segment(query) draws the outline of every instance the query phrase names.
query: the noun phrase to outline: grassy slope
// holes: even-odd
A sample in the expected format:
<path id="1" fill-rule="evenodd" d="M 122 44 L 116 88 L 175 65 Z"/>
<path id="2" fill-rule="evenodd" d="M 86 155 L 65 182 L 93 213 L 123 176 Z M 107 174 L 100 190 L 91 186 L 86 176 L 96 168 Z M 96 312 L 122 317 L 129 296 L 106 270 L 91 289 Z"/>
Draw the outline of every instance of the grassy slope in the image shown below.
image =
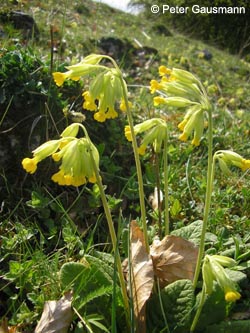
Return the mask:
<path id="1" fill-rule="evenodd" d="M 250 154 L 249 135 L 249 117 L 248 112 L 250 104 L 249 90 L 250 86 L 250 64 L 217 48 L 172 32 L 172 36 L 163 36 L 154 32 L 155 21 L 153 15 L 151 21 L 139 16 L 134 16 L 111 8 L 106 5 L 90 1 L 71 1 L 67 0 L 61 1 L 59 6 L 58 1 L 50 0 L 41 2 L 36 0 L 20 2 L 16 5 L 11 5 L 12 9 L 26 12 L 33 16 L 38 25 L 40 32 L 40 42 L 31 41 L 27 43 L 46 60 L 50 61 L 50 27 L 52 27 L 55 45 L 57 50 L 63 49 L 62 53 L 58 52 L 54 54 L 55 67 L 63 62 L 73 63 L 92 52 L 99 53 L 98 42 L 102 37 L 114 37 L 129 41 L 135 48 L 139 49 L 140 45 L 154 48 L 158 50 L 160 56 L 151 58 L 140 65 L 140 58 L 126 62 L 125 58 L 117 59 L 123 70 L 130 87 L 131 96 L 136 101 L 138 113 L 143 117 L 153 114 L 152 99 L 145 89 L 136 89 L 131 85 L 148 86 L 151 79 L 158 78 L 157 70 L 160 63 L 171 67 L 180 67 L 189 70 L 198 76 L 206 87 L 214 105 L 214 141 L 216 149 L 232 149 L 248 158 Z M 174 130 L 173 134 L 174 146 L 177 138 L 176 124 L 182 119 L 184 114 L 171 110 L 163 110 L 167 118 L 173 125 Z M 212 60 L 205 60 L 202 56 L 202 50 L 208 50 L 212 55 Z M 191 165 L 195 164 L 202 154 L 198 151 L 194 156 Z M 224 203 L 224 197 L 220 197 L 219 201 L 230 207 L 230 202 Z M 235 178 L 228 182 L 235 189 Z M 10 8 L 9 2 L 5 1 L 3 8 Z M 184 167 L 184 161 L 180 160 L 178 167 Z M 181 154 L 187 148 L 180 146 Z M 9 40 L 3 40 L 3 45 L 9 43 Z M 247 187 L 247 181 L 244 176 L 244 186 Z M 202 167 L 203 162 L 199 161 L 198 167 Z M 180 192 L 177 197 L 183 198 Z M 246 195 L 243 200 L 248 200 Z M 178 176 L 174 173 L 173 178 Z M 247 211 L 245 215 L 249 218 Z M 239 211 L 239 216 L 243 213 Z"/>

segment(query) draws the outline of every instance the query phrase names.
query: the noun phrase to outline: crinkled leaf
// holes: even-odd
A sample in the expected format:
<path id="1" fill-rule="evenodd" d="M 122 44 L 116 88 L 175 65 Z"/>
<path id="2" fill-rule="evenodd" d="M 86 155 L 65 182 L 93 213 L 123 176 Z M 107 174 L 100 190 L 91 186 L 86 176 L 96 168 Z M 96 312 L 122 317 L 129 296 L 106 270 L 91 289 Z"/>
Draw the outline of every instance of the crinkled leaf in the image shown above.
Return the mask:
<path id="1" fill-rule="evenodd" d="M 72 294 L 69 292 L 58 301 L 49 301 L 45 302 L 43 312 L 40 320 L 35 330 L 35 333 L 67 333 L 73 317 L 73 312 L 71 308 Z"/>
<path id="2" fill-rule="evenodd" d="M 147 303 L 147 333 L 158 333 L 164 330 L 165 333 L 169 331 L 165 328 L 168 326 L 170 332 L 179 333 L 188 333 L 191 325 L 191 313 L 194 306 L 195 300 L 194 292 L 192 282 L 189 280 L 179 280 L 166 287 L 161 291 L 160 295 L 155 294 Z M 160 301 L 159 297 L 161 297 L 163 312 L 160 305 Z"/>
<path id="3" fill-rule="evenodd" d="M 136 221 L 132 221 L 130 231 L 131 253 L 131 281 L 134 310 L 135 315 L 137 319 L 138 331 L 141 333 L 145 332 L 145 306 L 146 302 L 150 296 L 153 287 L 154 279 L 153 265 L 150 257 L 146 250 L 143 233 L 137 224 Z"/>
<path id="4" fill-rule="evenodd" d="M 226 318 L 228 305 L 226 301 L 225 300 L 225 294 L 223 290 L 219 287 L 217 283 L 214 283 L 214 288 L 212 294 L 207 296 L 197 325 L 197 331 L 200 332 L 204 332 L 205 328 L 209 325 L 213 324 L 218 323 Z M 200 292 L 197 296 L 197 305 L 199 304 L 200 300 Z M 217 331 L 213 331 L 215 332 L 217 333 Z"/>
<path id="5" fill-rule="evenodd" d="M 193 278 L 197 260 L 198 253 L 198 249 L 194 245 L 194 244 L 180 237 L 169 235 L 160 241 L 154 241 L 151 247 L 150 252 L 152 258 L 154 269 L 154 273 L 159 279 L 161 287 L 163 287 L 177 280 L 184 279 L 188 279 L 192 280 Z"/>
<path id="6" fill-rule="evenodd" d="M 192 242 L 196 245 L 198 246 L 199 245 L 202 228 L 203 221 L 199 220 L 196 221 L 186 226 L 176 230 L 172 231 L 171 234 L 177 236 L 181 237 Z"/>
<path id="7" fill-rule="evenodd" d="M 60 274 L 60 278 L 61 284 L 63 289 L 68 290 L 72 288 L 74 289 L 81 284 L 82 279 L 84 279 L 84 274 L 87 275 L 88 273 L 89 267 L 87 263 L 85 264 L 73 262 L 68 262 L 70 263 L 66 263 L 61 267 Z"/>
<path id="8" fill-rule="evenodd" d="M 234 282 L 243 287 L 243 286 L 247 287 L 248 282 L 248 278 L 246 274 L 240 271 L 230 269 L 226 268 L 225 270 L 228 275 Z"/>

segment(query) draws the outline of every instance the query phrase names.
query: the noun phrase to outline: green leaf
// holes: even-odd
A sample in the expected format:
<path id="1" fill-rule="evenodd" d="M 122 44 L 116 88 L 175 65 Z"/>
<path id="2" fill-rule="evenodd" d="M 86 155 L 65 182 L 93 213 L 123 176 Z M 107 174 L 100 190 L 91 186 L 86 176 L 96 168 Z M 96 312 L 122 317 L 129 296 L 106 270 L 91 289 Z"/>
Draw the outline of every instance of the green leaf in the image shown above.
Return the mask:
<path id="1" fill-rule="evenodd" d="M 181 228 L 177 230 L 172 231 L 171 234 L 177 236 L 181 237 L 192 242 L 196 245 L 199 245 L 202 227 L 203 221 L 199 220 L 197 220 L 189 225 Z"/>
<path id="2" fill-rule="evenodd" d="M 227 308 L 228 306 L 226 301 L 225 300 L 225 295 L 223 290 L 219 287 L 217 283 L 214 283 L 214 289 L 211 295 L 207 296 L 197 325 L 197 331 L 203 333 L 206 327 L 209 325 L 213 324 L 218 323 L 226 318 L 227 312 Z M 199 302 L 200 294 L 198 294 L 197 299 L 197 305 Z M 218 333 L 217 332 L 216 329 L 214 332 Z"/>
<path id="3" fill-rule="evenodd" d="M 176 216 L 181 210 L 181 205 L 178 199 L 174 199 L 174 201 L 170 209 L 170 213 L 172 217 Z"/>
<path id="4" fill-rule="evenodd" d="M 233 281 L 243 287 L 244 286 L 246 287 L 248 284 L 248 279 L 246 274 L 240 271 L 235 270 L 226 268 L 226 272 Z"/>
<path id="5" fill-rule="evenodd" d="M 250 331 L 250 320 L 241 320 L 237 321 L 231 321 L 221 322 L 221 323 L 217 325 L 213 325 L 206 327 L 205 331 L 202 332 L 207 333 L 238 333 L 236 332 L 245 333 L 249 333 Z"/>
<path id="6" fill-rule="evenodd" d="M 147 333 L 153 333 L 168 332 L 167 326 L 164 320 L 166 320 L 169 327 L 170 333 L 186 333 L 189 329 L 191 325 L 191 313 L 194 306 L 195 300 L 194 292 L 192 282 L 189 280 L 178 280 L 164 288 L 159 295 L 154 295 L 151 300 L 148 301 L 147 306 Z M 161 297 L 163 312 L 160 305 L 160 301 L 159 297 Z"/>
<path id="7" fill-rule="evenodd" d="M 88 267 L 81 263 L 71 262 L 70 263 L 66 263 L 61 267 L 60 274 L 60 278 L 61 284 L 63 289 L 68 290 L 72 288 L 74 289 L 77 286 L 81 285 L 81 282 L 84 278 L 84 276 L 87 276 L 89 272 L 88 271 Z"/>

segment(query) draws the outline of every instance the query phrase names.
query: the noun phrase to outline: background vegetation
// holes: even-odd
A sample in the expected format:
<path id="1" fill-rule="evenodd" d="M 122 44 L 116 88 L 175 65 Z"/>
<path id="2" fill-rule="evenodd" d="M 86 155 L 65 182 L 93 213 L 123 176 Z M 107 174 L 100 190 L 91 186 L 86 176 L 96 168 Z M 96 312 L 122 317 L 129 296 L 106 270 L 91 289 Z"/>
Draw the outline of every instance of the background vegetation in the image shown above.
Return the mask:
<path id="1" fill-rule="evenodd" d="M 188 1 L 180 0 L 171 0 L 167 2 L 167 5 L 175 7 L 188 7 L 191 9 L 184 15 L 172 14 L 168 11 L 163 14 L 161 12 L 157 15 L 154 15 L 154 20 L 178 31 L 190 37 L 197 38 L 235 54 L 243 56 L 249 55 L 250 45 L 249 35 L 250 33 L 250 28 L 248 23 L 250 18 L 250 4 L 243 0 L 236 1 L 234 0 L 213 0 L 211 1 L 205 0 L 200 3 L 192 0 Z M 247 12 L 244 14 L 231 15 L 215 14 L 204 14 L 194 15 L 191 10 L 193 5 L 198 5 L 201 7 L 244 7 Z M 147 16 L 148 19 L 152 19 L 151 9 L 152 1 L 148 0 L 132 0 L 130 3 L 144 7 L 143 13 Z M 166 2 L 161 0 L 157 0 L 153 2 L 159 6 L 166 5 Z"/>

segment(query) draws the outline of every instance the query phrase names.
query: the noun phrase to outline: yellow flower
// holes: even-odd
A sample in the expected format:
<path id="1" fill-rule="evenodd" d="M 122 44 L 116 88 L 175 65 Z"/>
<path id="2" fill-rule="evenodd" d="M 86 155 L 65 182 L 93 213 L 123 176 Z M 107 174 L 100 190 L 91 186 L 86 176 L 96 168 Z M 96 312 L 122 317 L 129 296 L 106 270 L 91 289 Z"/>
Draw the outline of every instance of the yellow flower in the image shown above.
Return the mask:
<path id="1" fill-rule="evenodd" d="M 184 141 L 182 142 L 186 142 L 188 139 L 188 135 L 185 133 L 183 133 L 179 135 L 179 140 Z"/>
<path id="2" fill-rule="evenodd" d="M 27 172 L 32 173 L 36 171 L 38 162 L 51 155 L 55 162 L 61 161 L 61 165 L 59 167 L 59 171 L 52 176 L 52 180 L 60 185 L 67 185 L 79 186 L 89 182 L 96 183 L 95 168 L 94 170 L 93 159 L 98 170 L 99 167 L 99 155 L 98 151 L 91 141 L 85 137 L 80 139 L 75 137 L 77 135 L 80 125 L 85 130 L 83 126 L 79 124 L 72 124 L 63 131 L 59 140 L 53 140 L 46 142 L 33 151 L 33 158 L 24 158 L 22 162 L 23 167 Z"/>
<path id="3" fill-rule="evenodd" d="M 108 109 L 106 113 L 106 119 L 113 119 L 117 117 L 118 117 L 118 113 L 114 110 L 115 109 L 111 107 L 109 108 Z"/>
<path id="4" fill-rule="evenodd" d="M 93 154 L 95 162 L 98 167 L 99 163 L 99 156 L 98 152 L 96 148 L 91 142 L 91 145 L 85 137 L 80 139 L 74 138 L 58 153 L 53 155 L 56 160 L 63 160 L 59 168 L 61 170 L 52 176 L 52 180 L 60 185 L 68 185 L 79 186 L 84 184 L 88 181 L 95 181 L 95 177 L 94 170 L 90 154 L 90 148 Z"/>
<path id="5" fill-rule="evenodd" d="M 37 163 L 40 161 L 35 157 L 33 158 L 24 158 L 22 161 L 22 165 L 23 167 L 26 171 L 27 172 L 32 174 L 35 173 L 35 172 L 37 168 Z"/>
<path id="6" fill-rule="evenodd" d="M 157 97 L 154 97 L 153 102 L 154 100 L 154 106 L 157 106 L 161 104 L 165 104 L 165 100 L 166 101 L 164 97 L 159 96 L 155 96 Z"/>
<path id="7" fill-rule="evenodd" d="M 172 74 L 172 70 L 162 65 L 159 67 L 159 75 L 162 76 L 166 75 L 170 75 Z"/>
<path id="8" fill-rule="evenodd" d="M 22 162 L 22 165 L 24 169 L 28 172 L 32 174 L 36 171 L 37 167 L 37 164 L 44 159 L 51 155 L 58 149 L 60 142 L 59 140 L 51 140 L 43 144 L 33 151 L 33 158 L 24 158 Z"/>
<path id="9" fill-rule="evenodd" d="M 159 83 L 155 80 L 151 80 L 151 92 L 159 91 L 160 96 L 154 97 L 154 107 L 163 104 L 173 107 L 184 108 L 188 107 L 188 110 L 182 122 L 179 123 L 178 128 L 183 132 L 179 137 L 180 140 L 185 141 L 188 139 L 193 131 L 194 135 L 192 142 L 193 145 L 198 146 L 202 137 L 204 128 L 204 115 L 205 111 L 210 109 L 210 105 L 204 88 L 199 80 L 191 73 L 181 69 L 174 68 L 171 70 L 164 66 L 159 66 L 159 73 L 161 77 L 161 82 Z"/>
<path id="10" fill-rule="evenodd" d="M 234 291 L 230 290 L 226 292 L 225 295 L 225 300 L 228 302 L 234 302 L 239 299 L 240 299 L 241 295 L 236 291 Z"/>
<path id="11" fill-rule="evenodd" d="M 115 109 L 115 104 L 117 100 L 121 101 L 123 97 L 123 90 L 122 85 L 119 74 L 117 70 L 118 69 L 108 68 L 105 69 L 107 70 L 102 72 L 92 80 L 88 91 L 83 93 L 85 101 L 83 104 L 84 108 L 91 111 L 97 111 L 94 115 L 94 119 L 100 122 L 103 122 L 107 119 L 114 119 L 119 115 Z M 121 109 L 127 109 L 123 100 L 121 104 Z M 124 83 L 125 87 L 127 85 Z"/>
<path id="12" fill-rule="evenodd" d="M 69 70 L 68 71 L 64 73 L 59 72 L 55 72 L 54 71 L 53 76 L 55 83 L 59 86 L 63 85 L 64 81 L 67 79 L 78 81 L 82 75 L 83 76 L 102 70 L 103 71 L 107 69 L 103 66 L 99 65 L 100 60 L 104 57 L 102 55 L 98 55 L 92 54 L 83 59 L 82 61 L 74 65 L 68 66 L 65 68 Z"/>
<path id="13" fill-rule="evenodd" d="M 162 144 L 162 143 L 167 134 L 167 127 L 166 123 L 163 119 L 157 118 L 152 118 L 134 126 L 134 129 L 135 135 L 146 132 L 142 140 L 142 143 L 138 150 L 141 155 L 145 154 L 145 150 L 148 144 L 153 144 L 154 151 L 158 154 L 161 148 Z M 132 141 L 131 132 L 131 130 L 129 126 L 125 126 L 125 135 L 128 141 Z"/>
<path id="14" fill-rule="evenodd" d="M 57 86 L 62 86 L 65 80 L 69 78 L 75 81 L 78 81 L 80 78 L 80 76 L 76 76 L 71 70 L 64 73 L 59 72 L 55 72 L 52 74 L 55 82 Z"/>
<path id="15" fill-rule="evenodd" d="M 145 153 L 147 146 L 143 144 L 139 147 L 138 146 L 138 151 L 139 155 L 145 155 Z"/>
<path id="16" fill-rule="evenodd" d="M 94 119 L 98 121 L 99 122 L 105 122 L 106 120 L 106 116 L 105 112 L 101 111 L 97 112 L 94 114 Z"/>
<path id="17" fill-rule="evenodd" d="M 232 151 L 228 150 L 219 150 L 214 154 L 214 158 L 218 160 L 221 170 L 226 174 L 230 174 L 229 166 L 232 165 L 238 167 L 242 169 L 242 171 L 247 171 L 245 170 L 250 169 L 250 160 L 245 159 L 240 155 Z"/>
<path id="18" fill-rule="evenodd" d="M 127 110 L 126 106 L 125 101 L 126 100 L 122 99 L 120 105 L 120 110 L 124 112 L 128 111 Z M 132 108 L 132 104 L 129 100 L 128 103 L 129 108 Z"/>
<path id="19" fill-rule="evenodd" d="M 160 83 L 159 83 L 155 80 L 151 80 L 150 83 L 150 90 L 152 94 L 156 92 L 156 91 L 161 89 L 161 87 Z"/>
<path id="20" fill-rule="evenodd" d="M 132 141 L 131 130 L 129 125 L 126 125 L 124 130 L 125 134 L 125 138 L 126 137 L 128 141 Z"/>
<path id="21" fill-rule="evenodd" d="M 228 275 L 225 270 L 223 266 L 229 267 L 230 266 L 236 265 L 236 262 L 232 259 L 225 256 L 213 255 L 215 256 L 206 255 L 203 263 L 202 270 L 203 280 L 205 288 L 205 292 L 208 294 L 211 294 L 213 290 L 213 282 L 216 281 L 225 294 L 225 300 L 229 302 L 233 302 L 239 299 L 241 296 L 239 292 L 237 292 L 236 287 L 234 282 Z"/>
<path id="22" fill-rule="evenodd" d="M 84 98 L 83 108 L 90 111 L 95 111 L 97 110 L 97 106 L 95 102 L 95 100 L 91 95 L 89 91 L 84 91 L 82 95 Z"/>
<path id="23" fill-rule="evenodd" d="M 154 97 L 154 106 L 156 106 L 160 104 L 164 104 L 170 106 L 177 107 L 181 108 L 189 106 L 193 104 L 193 105 L 197 105 L 199 103 L 189 100 L 189 99 L 177 96 L 175 97 L 166 97 L 156 96 L 158 97 Z"/>
<path id="24" fill-rule="evenodd" d="M 198 106 L 194 106 L 189 109 L 185 116 L 183 122 L 179 123 L 178 128 L 184 132 L 178 138 L 182 141 L 187 141 L 188 137 L 194 132 L 194 136 L 192 141 L 192 145 L 199 146 L 201 138 L 203 134 L 204 126 L 204 113 L 202 109 L 200 109 L 199 104 Z"/>
<path id="25" fill-rule="evenodd" d="M 243 159 L 241 164 L 241 168 L 243 171 L 247 171 L 245 170 L 250 169 L 250 160 Z"/>

